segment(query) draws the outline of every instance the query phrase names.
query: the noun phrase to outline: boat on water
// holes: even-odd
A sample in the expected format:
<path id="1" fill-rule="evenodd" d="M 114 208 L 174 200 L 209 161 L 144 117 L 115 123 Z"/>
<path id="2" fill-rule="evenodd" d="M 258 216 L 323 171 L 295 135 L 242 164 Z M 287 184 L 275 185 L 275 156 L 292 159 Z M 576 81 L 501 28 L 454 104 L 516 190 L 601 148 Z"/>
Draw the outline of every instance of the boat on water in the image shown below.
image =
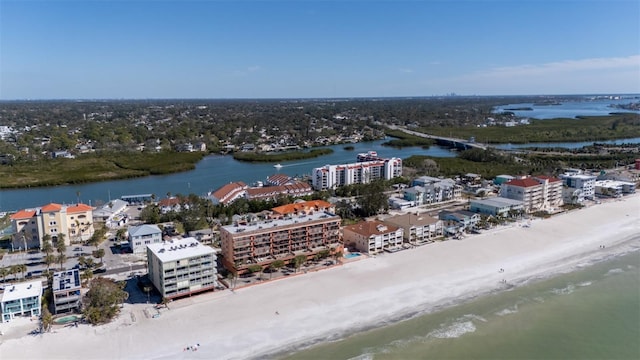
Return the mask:
<path id="1" fill-rule="evenodd" d="M 282 168 L 284 166 L 282 165 L 278 163 L 279 164 L 275 164 L 274 167 L 278 169 Z"/>

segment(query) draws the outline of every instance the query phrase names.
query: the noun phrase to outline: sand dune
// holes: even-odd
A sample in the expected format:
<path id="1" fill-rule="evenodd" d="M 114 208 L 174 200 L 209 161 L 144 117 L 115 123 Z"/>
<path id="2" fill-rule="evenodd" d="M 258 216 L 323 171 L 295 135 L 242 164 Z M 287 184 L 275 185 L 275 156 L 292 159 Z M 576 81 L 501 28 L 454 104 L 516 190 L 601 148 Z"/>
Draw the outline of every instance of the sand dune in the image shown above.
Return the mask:
<path id="1" fill-rule="evenodd" d="M 120 317 L 113 323 L 99 327 L 64 328 L 41 336 L 0 337 L 0 359 L 76 358 L 89 359 L 181 359 L 233 359 L 256 358 L 323 340 L 339 338 L 354 331 L 373 327 L 418 313 L 426 312 L 470 298 L 578 267 L 614 254 L 640 249 L 640 196 L 634 195 L 547 219 L 531 221 L 529 228 L 515 225 L 456 240 L 440 242 L 409 250 L 361 260 L 323 271 L 301 275 L 242 289 L 201 295 L 175 302 L 157 318 L 144 317 L 144 305 L 126 305 Z M 196 352 L 184 348 L 197 343 L 201 344 Z"/>

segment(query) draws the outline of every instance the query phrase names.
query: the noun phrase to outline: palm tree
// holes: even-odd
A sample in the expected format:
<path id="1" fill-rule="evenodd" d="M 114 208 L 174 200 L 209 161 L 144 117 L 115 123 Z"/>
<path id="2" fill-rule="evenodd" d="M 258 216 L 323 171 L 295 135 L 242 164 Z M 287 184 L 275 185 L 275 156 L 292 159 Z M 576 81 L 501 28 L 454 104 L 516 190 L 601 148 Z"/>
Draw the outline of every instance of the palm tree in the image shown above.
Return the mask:
<path id="1" fill-rule="evenodd" d="M 0 277 L 2 277 L 3 281 L 4 283 L 6 279 L 6 276 L 10 274 L 10 269 L 5 267 L 1 267 L 3 268 L 0 268 Z"/>
<path id="2" fill-rule="evenodd" d="M 51 235 L 47 234 L 45 234 L 42 239 L 42 244 L 41 251 L 48 255 L 49 254 L 50 254 L 54 251 L 53 247 L 51 243 Z"/>
<path id="3" fill-rule="evenodd" d="M 57 239 L 55 245 L 56 250 L 60 253 L 64 253 L 66 250 L 65 235 L 61 233 L 59 235 L 58 233 Z"/>
<path id="4" fill-rule="evenodd" d="M 21 270 L 21 269 L 20 265 L 12 265 L 9 269 L 9 273 L 14 276 L 14 280 L 17 280 L 17 277 L 14 275 L 17 275 Z"/>
<path id="5" fill-rule="evenodd" d="M 22 278 L 24 279 L 25 277 L 25 273 L 28 269 L 26 265 L 25 264 L 21 264 L 17 266 L 19 267 L 19 269 L 22 274 Z"/>
<path id="6" fill-rule="evenodd" d="M 91 269 L 87 269 L 82 272 L 81 277 L 85 282 L 85 286 L 90 281 L 93 276 L 93 272 Z"/>
<path id="7" fill-rule="evenodd" d="M 56 262 L 60 264 L 60 269 L 63 270 L 64 270 L 63 265 L 67 259 L 66 255 L 63 251 L 62 253 L 59 253 L 56 258 Z"/>
<path id="8" fill-rule="evenodd" d="M 307 258 L 306 255 L 298 255 L 293 259 L 294 261 L 295 272 L 297 272 L 300 268 L 303 263 L 306 262 Z"/>
<path id="9" fill-rule="evenodd" d="M 53 323 L 53 316 L 48 309 L 46 305 L 43 305 L 42 308 L 41 323 L 42 321 L 42 329 L 44 332 L 48 332 L 50 330 L 51 326 Z"/>
<path id="10" fill-rule="evenodd" d="M 99 249 L 93 252 L 93 256 L 100 259 L 100 264 L 102 264 L 102 258 L 103 258 L 105 254 L 105 250 L 103 249 Z"/>
<path id="11" fill-rule="evenodd" d="M 270 279 L 271 279 L 273 272 L 284 266 L 285 264 L 283 260 L 275 260 L 275 261 L 271 263 L 269 267 L 270 271 Z"/>
<path id="12" fill-rule="evenodd" d="M 47 254 L 44 258 L 44 261 L 47 265 L 47 270 L 49 270 L 51 264 L 55 263 L 57 260 L 55 255 L 51 254 Z"/>

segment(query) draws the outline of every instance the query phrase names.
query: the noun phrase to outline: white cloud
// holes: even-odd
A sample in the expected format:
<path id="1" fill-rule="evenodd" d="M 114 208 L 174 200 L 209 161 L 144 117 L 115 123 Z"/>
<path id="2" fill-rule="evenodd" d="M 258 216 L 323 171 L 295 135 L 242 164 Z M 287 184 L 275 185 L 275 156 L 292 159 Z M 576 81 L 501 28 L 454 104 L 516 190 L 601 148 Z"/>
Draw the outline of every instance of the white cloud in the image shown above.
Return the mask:
<path id="1" fill-rule="evenodd" d="M 582 71 L 613 69 L 626 69 L 635 68 L 636 70 L 640 69 L 640 55 L 632 55 L 634 56 L 607 58 L 597 58 L 577 60 L 568 60 L 535 65 L 530 64 L 505 67 L 498 67 L 477 73 L 476 76 L 483 77 L 497 77 L 530 76 L 551 75 L 559 73 Z"/>
<path id="2" fill-rule="evenodd" d="M 573 93 L 577 94 L 592 93 L 617 92 L 636 93 L 640 92 L 640 54 L 624 57 L 598 58 L 559 61 L 540 64 L 526 64 L 514 66 L 495 67 L 456 77 L 430 79 L 427 84 L 434 89 L 441 92 L 451 91 L 467 94 L 566 94 Z"/>

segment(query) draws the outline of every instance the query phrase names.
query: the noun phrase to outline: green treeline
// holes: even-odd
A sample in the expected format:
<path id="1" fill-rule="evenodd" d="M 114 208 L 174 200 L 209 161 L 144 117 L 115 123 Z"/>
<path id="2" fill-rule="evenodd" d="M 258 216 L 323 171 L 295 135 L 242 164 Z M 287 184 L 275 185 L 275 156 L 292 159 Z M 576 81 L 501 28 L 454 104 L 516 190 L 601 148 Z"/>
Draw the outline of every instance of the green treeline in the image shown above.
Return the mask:
<path id="1" fill-rule="evenodd" d="M 0 188 L 17 188 L 51 186 L 94 182 L 139 177 L 185 171 L 194 169 L 196 163 L 202 159 L 205 153 L 197 152 L 190 153 L 168 152 L 161 153 L 107 153 L 84 155 L 74 159 L 50 159 L 31 162 L 0 166 L 0 176 L 2 180 Z"/>
<path id="2" fill-rule="evenodd" d="M 629 113 L 608 116 L 588 117 L 581 117 L 577 119 L 565 119 L 531 120 L 531 125 L 519 125 L 511 127 L 498 126 L 478 127 L 442 127 L 438 126 L 422 127 L 418 131 L 428 134 L 443 136 L 449 136 L 466 139 L 474 136 L 477 142 L 486 143 L 515 143 L 556 142 L 570 142 L 593 141 L 640 137 L 640 115 Z"/>
<path id="3" fill-rule="evenodd" d="M 233 155 L 234 159 L 241 161 L 254 162 L 281 162 L 295 160 L 308 159 L 330 154 L 334 151 L 329 148 L 323 148 L 321 149 L 316 149 L 306 152 L 298 151 L 300 152 L 292 152 L 272 154 L 251 152 L 235 152 Z"/>
<path id="4" fill-rule="evenodd" d="M 423 148 L 427 148 L 435 143 L 432 139 L 417 136 L 406 133 L 400 130 L 385 129 L 385 135 L 395 138 L 391 140 L 387 141 L 382 144 L 384 146 L 397 147 L 401 147 L 422 146 Z"/>

